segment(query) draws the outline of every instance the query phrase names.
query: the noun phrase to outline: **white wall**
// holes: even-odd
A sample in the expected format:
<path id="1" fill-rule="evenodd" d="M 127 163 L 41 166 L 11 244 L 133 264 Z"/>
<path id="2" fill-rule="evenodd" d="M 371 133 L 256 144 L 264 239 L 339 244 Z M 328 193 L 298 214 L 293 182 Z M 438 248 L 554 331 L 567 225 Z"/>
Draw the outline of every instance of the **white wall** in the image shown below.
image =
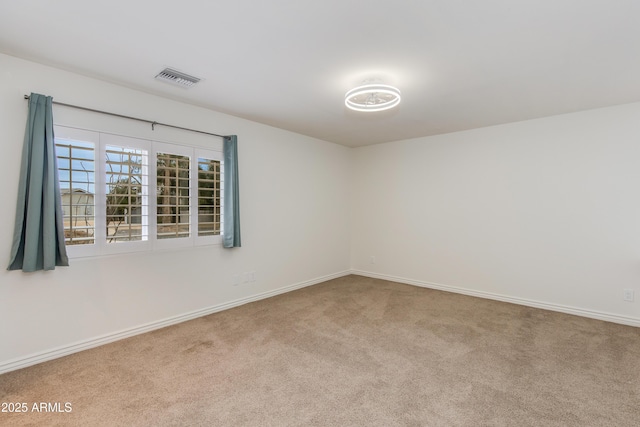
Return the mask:
<path id="1" fill-rule="evenodd" d="M 0 271 L 0 371 L 14 369 L 49 357 L 80 349 L 83 344 L 91 345 L 141 329 L 137 328 L 186 314 L 228 305 L 234 302 L 340 275 L 349 269 L 349 211 L 350 154 L 347 148 L 93 79 L 0 54 L 0 140 L 3 164 L 0 168 L 0 221 L 6 225 L 0 229 L 0 260 L 6 264 Z M 22 95 L 35 92 L 53 96 L 55 100 L 221 134 L 237 134 L 239 142 L 242 229 L 243 248 L 229 250 L 214 246 L 139 254 L 72 260 L 71 267 L 29 274 L 4 270 L 9 261 L 21 154 L 27 107 Z M 163 128 L 152 132 L 146 124 L 55 106 L 54 113 L 55 123 L 159 140 L 185 142 L 210 147 L 222 147 L 219 139 Z M 233 275 L 254 270 L 258 276 L 255 283 L 233 286 Z"/>
<path id="2" fill-rule="evenodd" d="M 351 266 L 362 274 L 543 307 L 640 326 L 640 103 L 637 103 L 450 134 L 358 148 L 353 153 L 352 243 Z M 623 288 L 635 289 L 636 302 L 623 301 Z"/>

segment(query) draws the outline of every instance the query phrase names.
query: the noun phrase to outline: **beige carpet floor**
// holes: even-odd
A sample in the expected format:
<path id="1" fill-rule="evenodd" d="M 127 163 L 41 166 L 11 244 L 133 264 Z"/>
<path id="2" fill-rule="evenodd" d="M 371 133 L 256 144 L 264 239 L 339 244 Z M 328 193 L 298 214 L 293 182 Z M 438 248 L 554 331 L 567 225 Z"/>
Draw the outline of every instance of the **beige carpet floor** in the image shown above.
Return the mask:
<path id="1" fill-rule="evenodd" d="M 640 329 L 564 314 L 356 276 L 348 276 L 86 351 L 0 376 L 0 402 L 27 402 L 29 413 L 0 413 L 0 426 L 500 426 L 640 426 Z M 31 411 L 34 402 L 71 403 L 71 412 L 41 413 Z"/>

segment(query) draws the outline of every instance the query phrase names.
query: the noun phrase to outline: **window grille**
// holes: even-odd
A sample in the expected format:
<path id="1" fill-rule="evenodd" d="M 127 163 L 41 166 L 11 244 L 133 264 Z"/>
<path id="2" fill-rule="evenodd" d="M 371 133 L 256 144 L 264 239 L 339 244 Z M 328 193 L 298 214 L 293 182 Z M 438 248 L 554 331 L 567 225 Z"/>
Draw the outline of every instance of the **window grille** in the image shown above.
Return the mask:
<path id="1" fill-rule="evenodd" d="M 220 161 L 198 157 L 198 236 L 203 236 L 220 235 L 221 231 L 221 183 L 222 174 Z"/>
<path id="2" fill-rule="evenodd" d="M 65 241 L 67 245 L 93 244 L 95 237 L 95 149 L 93 143 L 67 140 L 60 140 L 56 139 L 56 152 L 58 167 L 58 172 L 62 203 Z"/>
<path id="3" fill-rule="evenodd" d="M 143 150 L 112 146 L 105 146 L 106 180 L 106 227 L 107 243 L 113 243 L 129 241 L 148 240 L 148 222 L 147 217 L 148 199 L 147 152 Z"/>
<path id="4" fill-rule="evenodd" d="M 190 157 L 164 153 L 157 153 L 157 163 L 156 167 L 157 175 L 157 238 L 162 239 L 190 237 Z"/>

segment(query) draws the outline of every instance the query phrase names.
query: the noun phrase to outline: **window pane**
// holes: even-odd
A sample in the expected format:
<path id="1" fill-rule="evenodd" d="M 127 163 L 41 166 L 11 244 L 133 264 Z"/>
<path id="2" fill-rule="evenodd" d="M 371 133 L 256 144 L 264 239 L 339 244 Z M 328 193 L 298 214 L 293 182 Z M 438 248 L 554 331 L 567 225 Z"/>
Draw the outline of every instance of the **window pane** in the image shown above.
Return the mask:
<path id="1" fill-rule="evenodd" d="M 93 143 L 56 139 L 56 154 L 58 166 L 58 175 L 62 201 L 65 241 L 67 245 L 94 244 L 95 232 L 94 224 L 95 194 L 95 151 Z"/>
<path id="2" fill-rule="evenodd" d="M 190 237 L 190 157 L 164 153 L 157 153 L 157 238 L 160 239 Z"/>
<path id="3" fill-rule="evenodd" d="M 106 233 L 107 243 L 148 240 L 148 158 L 147 151 L 115 146 L 106 146 Z"/>
<path id="4" fill-rule="evenodd" d="M 220 235 L 220 200 L 221 179 L 220 172 L 220 161 L 202 158 L 198 158 L 198 236 Z"/>

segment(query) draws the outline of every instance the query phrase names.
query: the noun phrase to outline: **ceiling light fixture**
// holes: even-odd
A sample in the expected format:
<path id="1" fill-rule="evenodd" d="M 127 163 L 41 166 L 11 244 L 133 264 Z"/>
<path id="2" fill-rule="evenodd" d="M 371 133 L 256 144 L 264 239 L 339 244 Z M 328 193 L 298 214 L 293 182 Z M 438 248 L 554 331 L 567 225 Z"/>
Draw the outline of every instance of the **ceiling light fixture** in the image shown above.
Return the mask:
<path id="1" fill-rule="evenodd" d="M 365 84 L 348 91 L 345 95 L 345 105 L 349 108 L 356 111 L 381 111 L 393 108 L 399 104 L 401 100 L 401 94 L 399 90 L 392 86 L 380 84 Z"/>

